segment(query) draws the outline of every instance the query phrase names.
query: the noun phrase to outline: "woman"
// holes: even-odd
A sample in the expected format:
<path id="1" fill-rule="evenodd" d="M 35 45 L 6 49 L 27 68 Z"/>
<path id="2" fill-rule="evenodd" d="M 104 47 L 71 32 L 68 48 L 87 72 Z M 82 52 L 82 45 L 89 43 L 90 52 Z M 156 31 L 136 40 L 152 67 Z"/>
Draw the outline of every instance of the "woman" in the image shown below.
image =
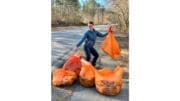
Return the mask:
<path id="1" fill-rule="evenodd" d="M 94 49 L 94 45 L 96 41 L 96 37 L 103 37 L 107 35 L 108 33 L 103 34 L 99 32 L 94 29 L 94 24 L 91 20 L 88 24 L 89 30 L 85 32 L 83 36 L 77 44 L 75 48 L 77 49 L 77 47 L 81 46 L 81 45 L 85 40 L 84 49 L 86 56 L 86 60 L 89 61 L 91 60 L 91 53 L 94 57 L 91 63 L 92 63 L 93 66 L 97 65 L 96 64 L 97 58 L 98 60 L 99 55 L 95 48 Z"/>

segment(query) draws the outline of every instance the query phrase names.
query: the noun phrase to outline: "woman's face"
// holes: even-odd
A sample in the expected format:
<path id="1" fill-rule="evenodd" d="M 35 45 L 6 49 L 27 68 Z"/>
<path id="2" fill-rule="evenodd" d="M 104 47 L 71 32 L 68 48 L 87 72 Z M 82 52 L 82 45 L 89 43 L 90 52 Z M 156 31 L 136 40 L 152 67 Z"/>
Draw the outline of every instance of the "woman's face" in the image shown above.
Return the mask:
<path id="1" fill-rule="evenodd" d="M 94 25 L 92 24 L 88 24 L 89 29 L 92 30 L 93 30 L 94 26 L 93 28 Z"/>

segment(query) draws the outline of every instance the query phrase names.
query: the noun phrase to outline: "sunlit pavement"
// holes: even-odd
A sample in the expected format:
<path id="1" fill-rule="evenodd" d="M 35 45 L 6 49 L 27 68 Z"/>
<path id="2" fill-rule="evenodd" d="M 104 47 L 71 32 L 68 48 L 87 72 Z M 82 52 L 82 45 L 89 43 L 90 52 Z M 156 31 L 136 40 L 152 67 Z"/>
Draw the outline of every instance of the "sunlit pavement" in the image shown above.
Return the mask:
<path id="1" fill-rule="evenodd" d="M 100 56 L 99 60 L 97 61 L 97 65 L 100 65 L 100 67 L 104 68 L 109 68 L 113 69 L 118 64 L 123 67 L 125 72 L 123 78 L 123 86 L 119 94 L 115 96 L 107 96 L 100 94 L 97 92 L 95 87 L 87 88 L 84 87 L 80 85 L 79 81 L 76 81 L 74 85 L 70 86 L 62 87 L 56 87 L 52 86 L 52 101 L 128 101 L 129 99 L 129 76 L 128 67 L 129 69 L 128 62 L 128 37 L 118 37 L 117 39 L 120 44 L 121 48 L 121 56 L 119 59 L 113 60 L 101 50 L 99 46 L 104 38 L 97 38 L 97 40 L 95 46 Z M 87 29 L 87 27 L 82 27 L 78 28 L 75 28 L 52 32 L 52 64 L 58 60 L 56 59 L 63 57 L 64 53 L 66 52 L 77 43 Z M 106 32 L 107 26 L 105 25 L 97 25 L 99 26 L 95 26 L 96 30 L 97 30 L 103 33 Z M 79 52 L 83 53 L 82 45 L 79 50 Z M 52 65 L 52 70 L 55 69 Z"/>

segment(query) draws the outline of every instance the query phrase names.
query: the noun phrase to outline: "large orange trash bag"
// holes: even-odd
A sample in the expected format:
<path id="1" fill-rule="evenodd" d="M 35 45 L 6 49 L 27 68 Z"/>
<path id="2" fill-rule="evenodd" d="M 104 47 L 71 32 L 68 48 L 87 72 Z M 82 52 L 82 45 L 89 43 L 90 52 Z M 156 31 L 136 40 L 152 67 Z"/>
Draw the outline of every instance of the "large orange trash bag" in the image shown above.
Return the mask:
<path id="1" fill-rule="evenodd" d="M 80 84 L 85 87 L 90 87 L 94 86 L 95 80 L 95 69 L 91 64 L 91 63 L 83 59 L 81 59 L 82 65 L 81 70 L 79 76 Z"/>
<path id="2" fill-rule="evenodd" d="M 70 57 L 65 63 L 63 66 L 63 67 L 65 70 L 69 70 L 73 71 L 78 75 L 79 75 L 81 68 L 81 63 L 80 59 L 81 61 L 81 56 L 77 54 L 75 54 L 71 56 Z"/>
<path id="3" fill-rule="evenodd" d="M 72 85 L 77 78 L 77 76 L 75 72 L 67 70 L 65 70 L 62 68 L 58 69 L 57 69 L 53 71 L 53 75 L 52 84 L 55 86 L 61 86 L 62 85 L 63 86 L 68 85 Z"/>
<path id="4" fill-rule="evenodd" d="M 109 32 L 104 41 L 102 42 L 101 47 L 102 50 L 109 55 L 114 59 L 119 57 L 120 55 L 120 51 L 121 51 L 118 43 L 117 40 L 116 40 L 114 35 L 112 31 L 112 27 L 110 27 L 109 30 Z"/>
<path id="5" fill-rule="evenodd" d="M 122 86 L 122 80 L 123 72 L 123 68 L 118 66 L 113 70 L 107 69 L 95 70 L 95 85 L 98 92 L 105 95 L 117 95 L 119 93 Z"/>

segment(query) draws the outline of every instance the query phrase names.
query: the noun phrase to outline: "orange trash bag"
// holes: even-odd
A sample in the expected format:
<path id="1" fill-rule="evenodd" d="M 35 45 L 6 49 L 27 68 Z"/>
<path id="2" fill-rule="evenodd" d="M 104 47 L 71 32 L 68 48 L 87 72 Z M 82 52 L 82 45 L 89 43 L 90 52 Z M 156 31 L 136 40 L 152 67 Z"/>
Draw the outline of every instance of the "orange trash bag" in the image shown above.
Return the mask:
<path id="1" fill-rule="evenodd" d="M 63 67 L 65 70 L 69 70 L 73 71 L 78 75 L 79 75 L 81 68 L 81 60 L 80 62 L 81 56 L 77 54 L 72 55 L 68 60 L 67 60 L 63 66 Z"/>
<path id="2" fill-rule="evenodd" d="M 85 87 L 90 87 L 94 86 L 95 80 L 95 69 L 91 64 L 91 63 L 83 59 L 81 59 L 82 66 L 81 69 L 79 76 L 80 84 Z"/>
<path id="3" fill-rule="evenodd" d="M 52 84 L 55 86 L 59 86 L 64 85 L 62 86 L 68 85 L 72 85 L 77 78 L 77 76 L 75 72 L 69 70 L 65 70 L 62 68 L 58 69 L 57 69 L 53 71 L 53 75 Z"/>
<path id="4" fill-rule="evenodd" d="M 95 70 L 95 85 L 98 92 L 102 94 L 109 95 L 117 95 L 119 93 L 122 86 L 122 80 L 123 72 L 123 68 L 118 66 L 113 70 L 107 69 Z"/>
<path id="5" fill-rule="evenodd" d="M 109 55 L 114 59 L 119 57 L 120 55 L 120 51 L 121 51 L 118 43 L 117 40 L 116 40 L 114 35 L 112 31 L 112 27 L 110 27 L 109 30 L 109 32 L 104 41 L 102 42 L 101 47 L 102 50 Z"/>

